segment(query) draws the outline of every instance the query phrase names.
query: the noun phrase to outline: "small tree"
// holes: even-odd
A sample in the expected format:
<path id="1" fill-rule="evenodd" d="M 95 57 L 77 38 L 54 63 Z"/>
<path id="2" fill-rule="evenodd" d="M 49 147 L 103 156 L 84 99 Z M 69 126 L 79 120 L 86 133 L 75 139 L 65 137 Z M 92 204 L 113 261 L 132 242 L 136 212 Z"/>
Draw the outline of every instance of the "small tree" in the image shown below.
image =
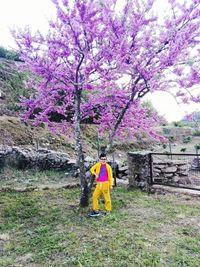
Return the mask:
<path id="1" fill-rule="evenodd" d="M 159 120 L 157 114 L 148 115 L 148 110 L 140 105 L 140 99 L 151 91 L 159 90 L 164 91 L 174 90 L 175 84 L 179 84 L 186 89 L 199 82 L 197 57 L 190 58 L 191 49 L 198 45 L 199 31 L 199 1 L 194 0 L 181 5 L 174 0 L 169 1 L 172 11 L 161 24 L 153 12 L 154 1 L 150 0 L 125 1 L 120 13 L 116 11 L 119 1 L 115 0 L 104 1 L 96 0 L 87 0 L 73 1 L 70 5 L 67 0 L 53 0 L 57 10 L 57 20 L 49 22 L 49 31 L 46 37 L 38 32 L 33 35 L 29 29 L 14 33 L 21 55 L 21 59 L 25 61 L 27 66 L 39 79 L 32 80 L 27 83 L 36 89 L 36 93 L 29 99 L 22 99 L 22 103 L 27 109 L 24 115 L 25 119 L 29 118 L 31 114 L 35 113 L 34 117 L 36 125 L 43 122 L 54 131 L 59 130 L 66 134 L 75 132 L 77 163 L 80 169 L 81 193 L 80 206 L 87 206 L 89 187 L 85 176 L 84 157 L 81 140 L 81 122 L 93 116 L 93 122 L 97 124 L 100 133 L 106 130 L 109 131 L 109 137 L 107 151 L 111 149 L 114 137 L 118 134 L 123 135 L 124 132 L 132 136 L 142 131 L 154 138 L 162 138 L 152 129 Z M 186 102 L 189 98 L 186 91 L 182 90 L 175 95 Z M 57 124 L 51 120 L 52 113 L 60 114 L 60 120 Z M 198 54 L 200 50 L 192 50 Z"/>

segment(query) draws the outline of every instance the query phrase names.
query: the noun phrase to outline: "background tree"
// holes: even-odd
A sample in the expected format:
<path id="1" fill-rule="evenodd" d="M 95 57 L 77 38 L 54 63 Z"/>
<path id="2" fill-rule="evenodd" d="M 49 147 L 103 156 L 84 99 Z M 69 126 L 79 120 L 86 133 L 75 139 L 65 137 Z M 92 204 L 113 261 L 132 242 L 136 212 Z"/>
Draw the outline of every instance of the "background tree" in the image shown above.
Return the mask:
<path id="1" fill-rule="evenodd" d="M 10 50 L 7 49 L 1 46 L 0 47 L 0 57 L 3 58 L 10 60 L 19 61 L 20 61 L 19 56 L 19 54 L 14 51 Z"/>
<path id="2" fill-rule="evenodd" d="M 57 17 L 55 21 L 49 21 L 49 33 L 45 36 L 38 32 L 34 34 L 27 28 L 14 33 L 22 59 L 26 62 L 26 67 L 40 79 L 31 80 L 26 85 L 36 88 L 36 93 L 29 99 L 22 99 L 22 103 L 27 109 L 24 114 L 25 119 L 29 118 L 35 110 L 39 110 L 34 116 L 36 126 L 42 122 L 55 131 L 61 131 L 66 134 L 74 132 L 76 144 L 77 163 L 80 169 L 81 193 L 81 206 L 86 206 L 88 202 L 88 184 L 85 177 L 84 158 L 81 141 L 81 122 L 92 116 L 100 132 L 109 130 L 108 152 L 112 146 L 113 138 L 118 134 L 122 134 L 125 129 L 131 136 L 141 131 L 154 138 L 162 138 L 153 130 L 154 125 L 160 120 L 157 115 L 148 116 L 148 110 L 141 106 L 140 99 L 150 92 L 158 90 L 163 91 L 171 91 L 182 101 L 187 102 L 191 100 L 199 101 L 200 97 L 191 95 L 188 89 L 199 83 L 199 13 L 199 0 L 192 0 L 182 5 L 174 0 L 168 0 L 171 12 L 161 21 L 153 14 L 154 0 L 124 1 L 119 11 L 119 5 L 123 2 L 115 0 L 103 1 L 97 0 L 63 1 L 53 0 L 57 10 Z M 54 122 L 50 119 L 52 112 L 57 113 L 63 116 L 59 123 Z M 71 119 L 66 115 L 70 108 L 73 115 Z M 177 93 L 176 85 L 181 85 L 181 89 Z"/>

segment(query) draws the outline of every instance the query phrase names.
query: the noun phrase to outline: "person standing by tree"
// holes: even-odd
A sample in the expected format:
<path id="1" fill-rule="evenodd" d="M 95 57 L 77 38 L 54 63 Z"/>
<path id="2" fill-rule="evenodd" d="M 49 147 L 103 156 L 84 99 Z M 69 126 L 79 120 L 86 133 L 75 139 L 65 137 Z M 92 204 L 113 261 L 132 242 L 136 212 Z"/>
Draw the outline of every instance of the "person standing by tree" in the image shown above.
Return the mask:
<path id="1" fill-rule="evenodd" d="M 107 160 L 106 154 L 102 153 L 101 153 L 100 157 L 100 161 L 91 167 L 90 172 L 95 176 L 97 184 L 93 194 L 92 200 L 92 204 L 93 210 L 89 215 L 91 217 L 96 217 L 100 215 L 99 208 L 99 198 L 103 193 L 103 195 L 105 202 L 105 211 L 106 209 L 105 215 L 109 214 L 112 209 L 110 193 L 111 189 L 112 191 L 113 183 L 113 178 L 112 169 L 110 165 L 106 162 Z"/>

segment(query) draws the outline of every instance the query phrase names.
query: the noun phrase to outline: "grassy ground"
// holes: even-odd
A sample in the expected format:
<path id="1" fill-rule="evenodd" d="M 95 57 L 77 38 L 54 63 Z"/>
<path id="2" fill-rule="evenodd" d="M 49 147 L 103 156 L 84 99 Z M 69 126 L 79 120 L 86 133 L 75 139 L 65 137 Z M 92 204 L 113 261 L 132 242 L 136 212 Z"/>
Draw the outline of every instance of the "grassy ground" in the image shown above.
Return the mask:
<path id="1" fill-rule="evenodd" d="M 113 206 L 113 214 L 100 218 L 87 218 L 88 209 L 82 209 L 78 208 L 79 189 L 65 189 L 24 193 L 0 193 L 0 266 L 24 266 L 29 267 L 48 266 L 71 266 L 98 267 L 115 266 L 119 267 L 140 266 L 179 266 L 200 267 L 200 205 L 199 200 L 184 196 L 160 195 L 148 195 L 139 191 L 129 191 L 125 188 L 119 187 L 112 192 Z"/>
<path id="2" fill-rule="evenodd" d="M 65 171 L 47 170 L 41 171 L 32 169 L 22 170 L 17 170 L 16 168 L 6 167 L 2 169 L 0 169 L 0 190 L 1 192 L 1 188 L 11 188 L 9 189 L 22 188 L 40 187 L 57 186 L 67 184 L 76 184 L 79 182 L 78 178 L 73 178 L 71 174 Z"/>

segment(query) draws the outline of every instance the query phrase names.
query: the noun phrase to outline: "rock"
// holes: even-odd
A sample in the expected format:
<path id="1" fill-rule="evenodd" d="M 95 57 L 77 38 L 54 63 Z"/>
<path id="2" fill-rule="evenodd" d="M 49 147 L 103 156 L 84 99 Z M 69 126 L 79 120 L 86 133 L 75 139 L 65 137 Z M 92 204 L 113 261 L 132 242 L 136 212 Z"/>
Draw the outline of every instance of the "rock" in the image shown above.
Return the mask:
<path id="1" fill-rule="evenodd" d="M 128 166 L 123 166 L 125 167 L 121 167 L 117 170 L 120 172 L 124 172 L 128 171 Z"/>
<path id="2" fill-rule="evenodd" d="M 160 178 L 155 177 L 157 178 L 154 178 L 154 182 L 157 183 L 162 183 L 163 182 L 163 178 L 159 177 Z"/>
<path id="3" fill-rule="evenodd" d="M 0 92 L 0 99 L 3 99 L 1 100 L 5 99 L 5 95 L 1 89 Z"/>
<path id="4" fill-rule="evenodd" d="M 69 159 L 68 164 L 75 165 L 76 164 L 76 160 L 74 159 Z"/>
<path id="5" fill-rule="evenodd" d="M 178 166 L 178 171 L 187 171 L 188 170 L 188 166 L 186 165 L 180 165 L 182 166 Z"/>
<path id="6" fill-rule="evenodd" d="M 167 164 L 167 162 L 156 160 L 154 160 L 153 162 L 153 166 L 154 165 L 166 166 Z M 156 167 L 159 168 L 159 166 Z"/>
<path id="7" fill-rule="evenodd" d="M 188 176 L 188 172 L 178 172 L 176 173 L 180 176 Z"/>
<path id="8" fill-rule="evenodd" d="M 153 167 L 153 173 L 161 173 L 161 168 Z"/>
<path id="9" fill-rule="evenodd" d="M 174 183 L 178 183 L 180 180 L 181 179 L 177 176 L 174 176 L 172 179 L 172 180 Z"/>
<path id="10" fill-rule="evenodd" d="M 166 173 L 163 175 L 167 178 L 169 178 L 173 177 L 173 173 Z"/>
<path id="11" fill-rule="evenodd" d="M 85 162 L 84 164 L 86 169 L 89 169 L 91 165 L 91 163 L 89 162 Z"/>
<path id="12" fill-rule="evenodd" d="M 127 176 L 122 176 L 121 179 L 123 180 L 127 180 L 128 179 Z"/>
<path id="13" fill-rule="evenodd" d="M 187 161 L 183 160 L 169 160 L 167 161 L 173 165 L 179 165 L 179 166 L 187 164 Z"/>
<path id="14" fill-rule="evenodd" d="M 164 174 L 165 173 L 175 173 L 177 171 L 177 167 L 173 166 L 174 167 L 168 167 L 162 170 Z"/>
<path id="15" fill-rule="evenodd" d="M 118 173 L 118 177 L 117 175 L 118 179 L 122 179 L 123 175 L 122 173 Z"/>
<path id="16" fill-rule="evenodd" d="M 121 179 L 116 179 L 116 181 L 117 185 L 121 185 L 120 184 L 124 185 L 128 185 L 129 181 L 128 183 L 128 179 L 125 180 Z"/>
<path id="17" fill-rule="evenodd" d="M 70 160 L 68 155 L 66 153 L 53 151 L 54 150 L 40 149 L 35 149 L 22 147 L 18 147 L 16 146 L 12 147 L 0 145 L 0 166 L 4 166 L 5 164 L 14 166 L 20 169 L 33 168 L 37 168 L 42 170 L 45 169 L 51 169 L 70 170 L 75 166 L 74 161 Z"/>
<path id="18" fill-rule="evenodd" d="M 10 237 L 9 234 L 1 234 L 0 236 L 0 240 L 7 241 L 11 238 Z"/>
<path id="19" fill-rule="evenodd" d="M 87 171 L 86 174 L 86 178 L 90 178 L 92 175 L 90 171 Z"/>
<path id="20" fill-rule="evenodd" d="M 86 156 L 85 159 L 86 162 L 94 162 L 95 160 L 96 159 L 89 157 L 91 156 Z"/>

